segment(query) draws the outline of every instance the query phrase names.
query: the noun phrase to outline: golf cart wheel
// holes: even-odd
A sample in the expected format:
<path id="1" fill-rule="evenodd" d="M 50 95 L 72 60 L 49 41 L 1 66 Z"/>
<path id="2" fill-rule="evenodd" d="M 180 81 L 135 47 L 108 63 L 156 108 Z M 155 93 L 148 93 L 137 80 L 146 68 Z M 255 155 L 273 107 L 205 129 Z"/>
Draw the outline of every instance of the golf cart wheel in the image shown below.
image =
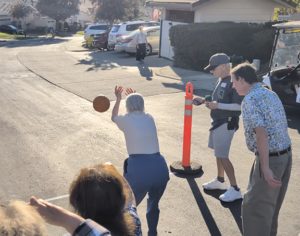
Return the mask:
<path id="1" fill-rule="evenodd" d="M 152 52 L 152 46 L 149 44 L 147 44 L 146 52 L 146 56 L 149 56 Z"/>
<path id="2" fill-rule="evenodd" d="M 107 45 L 107 51 L 113 51 L 115 47 L 113 46 Z"/>

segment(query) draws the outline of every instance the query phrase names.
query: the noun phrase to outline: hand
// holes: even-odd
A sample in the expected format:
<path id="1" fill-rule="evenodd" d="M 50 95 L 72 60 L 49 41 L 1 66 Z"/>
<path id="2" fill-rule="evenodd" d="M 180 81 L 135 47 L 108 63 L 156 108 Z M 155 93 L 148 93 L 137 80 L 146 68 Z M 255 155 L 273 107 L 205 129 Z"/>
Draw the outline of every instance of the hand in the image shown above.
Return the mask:
<path id="1" fill-rule="evenodd" d="M 264 176 L 265 179 L 270 186 L 274 188 L 280 188 L 282 185 L 283 184 L 279 181 L 278 181 L 276 177 L 272 171 L 268 166 L 266 170 L 263 170 Z"/>
<path id="2" fill-rule="evenodd" d="M 138 44 L 137 46 L 136 46 L 138 50 L 139 48 Z"/>
<path id="3" fill-rule="evenodd" d="M 38 212 L 45 221 L 50 224 L 58 226 L 62 226 L 63 223 L 62 214 L 65 210 L 63 208 L 56 206 L 41 199 L 37 200 L 35 197 L 31 197 L 30 201 L 30 205 L 36 207 L 36 208 Z"/>
<path id="4" fill-rule="evenodd" d="M 127 88 L 125 94 L 127 96 L 131 94 L 136 92 L 137 91 L 133 91 L 131 88 Z"/>
<path id="5" fill-rule="evenodd" d="M 82 217 L 69 211 L 57 206 L 56 206 L 41 199 L 37 200 L 35 197 L 31 197 L 30 201 L 30 205 L 36 207 L 36 208 L 38 212 L 44 219 L 47 223 L 54 225 L 63 227 L 71 234 L 73 234 L 76 229 L 79 225 L 85 221 Z"/>
<path id="6" fill-rule="evenodd" d="M 194 99 L 192 104 L 197 106 L 201 105 L 205 100 L 199 97 Z M 196 102 L 198 101 L 199 103 Z M 200 103 L 200 104 L 199 104 Z"/>
<path id="7" fill-rule="evenodd" d="M 117 100 L 119 100 L 120 101 L 122 97 L 121 94 L 122 96 L 123 89 L 120 85 L 119 88 L 117 85 L 115 88 L 115 93 Z"/>
<path id="8" fill-rule="evenodd" d="M 218 103 L 214 101 L 215 102 L 206 102 L 206 107 L 211 110 L 216 109 L 218 109 Z"/>

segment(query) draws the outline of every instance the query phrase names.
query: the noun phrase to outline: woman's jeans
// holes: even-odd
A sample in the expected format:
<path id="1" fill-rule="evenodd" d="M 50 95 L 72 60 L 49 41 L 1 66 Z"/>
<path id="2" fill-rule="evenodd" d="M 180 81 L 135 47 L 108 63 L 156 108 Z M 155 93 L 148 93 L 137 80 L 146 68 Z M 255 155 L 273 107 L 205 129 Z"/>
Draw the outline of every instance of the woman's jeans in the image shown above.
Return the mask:
<path id="1" fill-rule="evenodd" d="M 144 44 L 138 44 L 137 52 L 136 56 L 136 60 L 139 61 L 144 60 L 144 59 L 146 55 L 146 43 L 142 43 Z"/>
<path id="2" fill-rule="evenodd" d="M 158 223 L 160 210 L 158 205 L 159 201 L 163 194 L 167 184 L 169 180 L 169 174 L 168 167 L 163 156 L 158 153 L 153 154 L 138 154 L 130 155 L 128 159 L 125 160 L 124 165 L 124 176 L 130 185 L 133 191 L 136 201 L 137 207 L 148 193 L 147 202 L 147 214 L 146 214 L 148 226 L 148 236 L 157 236 L 157 225 Z"/>

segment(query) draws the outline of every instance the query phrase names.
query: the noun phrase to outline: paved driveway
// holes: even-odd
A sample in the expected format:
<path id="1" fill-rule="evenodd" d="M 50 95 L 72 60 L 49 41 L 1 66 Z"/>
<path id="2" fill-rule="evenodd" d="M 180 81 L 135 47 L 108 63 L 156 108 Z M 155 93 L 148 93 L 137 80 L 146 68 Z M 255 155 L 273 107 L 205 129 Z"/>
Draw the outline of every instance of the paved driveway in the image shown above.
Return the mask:
<path id="1" fill-rule="evenodd" d="M 113 102 L 109 111 L 105 113 L 98 113 L 93 110 L 91 100 L 101 92 L 113 100 L 113 88 L 117 85 L 131 86 L 145 96 L 146 109 L 156 120 L 161 152 L 165 157 L 168 164 L 181 159 L 182 153 L 182 144 L 184 101 L 184 81 L 174 77 L 169 78 L 158 76 L 153 72 L 165 66 L 170 66 L 171 62 L 154 55 L 146 59 L 146 65 L 137 65 L 134 59 L 124 54 L 116 52 L 90 52 L 83 50 L 67 50 L 68 45 L 79 39 L 42 39 L 0 48 L 0 104 L 0 143 L 1 157 L 0 174 L 0 202 L 6 204 L 9 199 L 20 199 L 26 201 L 33 195 L 39 198 L 49 199 L 66 195 L 71 182 L 81 167 L 111 161 L 121 173 L 124 159 L 127 155 L 123 134 L 110 119 Z M 212 151 L 207 148 L 208 130 L 210 126 L 209 110 L 202 106 L 193 109 L 193 118 L 191 159 L 202 164 L 204 172 L 200 175 L 187 177 L 170 174 L 170 181 L 160 204 L 161 212 L 159 226 L 159 235 L 166 235 L 216 236 L 221 235 L 230 236 L 241 235 L 241 219 L 240 215 L 241 201 L 228 204 L 221 203 L 217 198 L 222 192 L 203 191 L 202 184 L 216 177 L 215 159 Z M 300 189 L 298 185 L 300 177 L 299 149 L 300 111 L 287 109 L 289 131 L 293 144 L 294 163 L 288 192 L 279 217 L 279 236 L 297 236 L 300 231 L 299 221 L 300 217 Z M 247 150 L 242 129 L 236 131 L 231 150 L 231 159 L 235 167 L 238 184 L 245 191 L 254 156 Z M 146 236 L 146 199 L 138 208 L 144 233 Z M 48 226 L 51 236 L 62 235 L 65 231 L 56 227 Z M 69 205 L 67 198 L 61 198 L 52 202 L 68 209 Z M 200 89 L 200 83 L 195 95 L 205 95 L 209 91 Z M 121 104 L 120 113 L 125 114 L 124 99 Z"/>

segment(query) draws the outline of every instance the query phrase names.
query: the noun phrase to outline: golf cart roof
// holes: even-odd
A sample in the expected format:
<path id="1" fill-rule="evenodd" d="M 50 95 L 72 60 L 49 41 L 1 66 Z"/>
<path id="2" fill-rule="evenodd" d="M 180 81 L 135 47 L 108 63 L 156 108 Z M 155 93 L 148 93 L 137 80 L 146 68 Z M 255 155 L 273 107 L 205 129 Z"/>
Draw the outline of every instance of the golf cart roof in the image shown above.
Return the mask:
<path id="1" fill-rule="evenodd" d="M 273 25 L 273 27 L 275 27 L 279 29 L 294 28 L 300 28 L 300 21 L 294 21 L 292 22 L 282 23 Z"/>

